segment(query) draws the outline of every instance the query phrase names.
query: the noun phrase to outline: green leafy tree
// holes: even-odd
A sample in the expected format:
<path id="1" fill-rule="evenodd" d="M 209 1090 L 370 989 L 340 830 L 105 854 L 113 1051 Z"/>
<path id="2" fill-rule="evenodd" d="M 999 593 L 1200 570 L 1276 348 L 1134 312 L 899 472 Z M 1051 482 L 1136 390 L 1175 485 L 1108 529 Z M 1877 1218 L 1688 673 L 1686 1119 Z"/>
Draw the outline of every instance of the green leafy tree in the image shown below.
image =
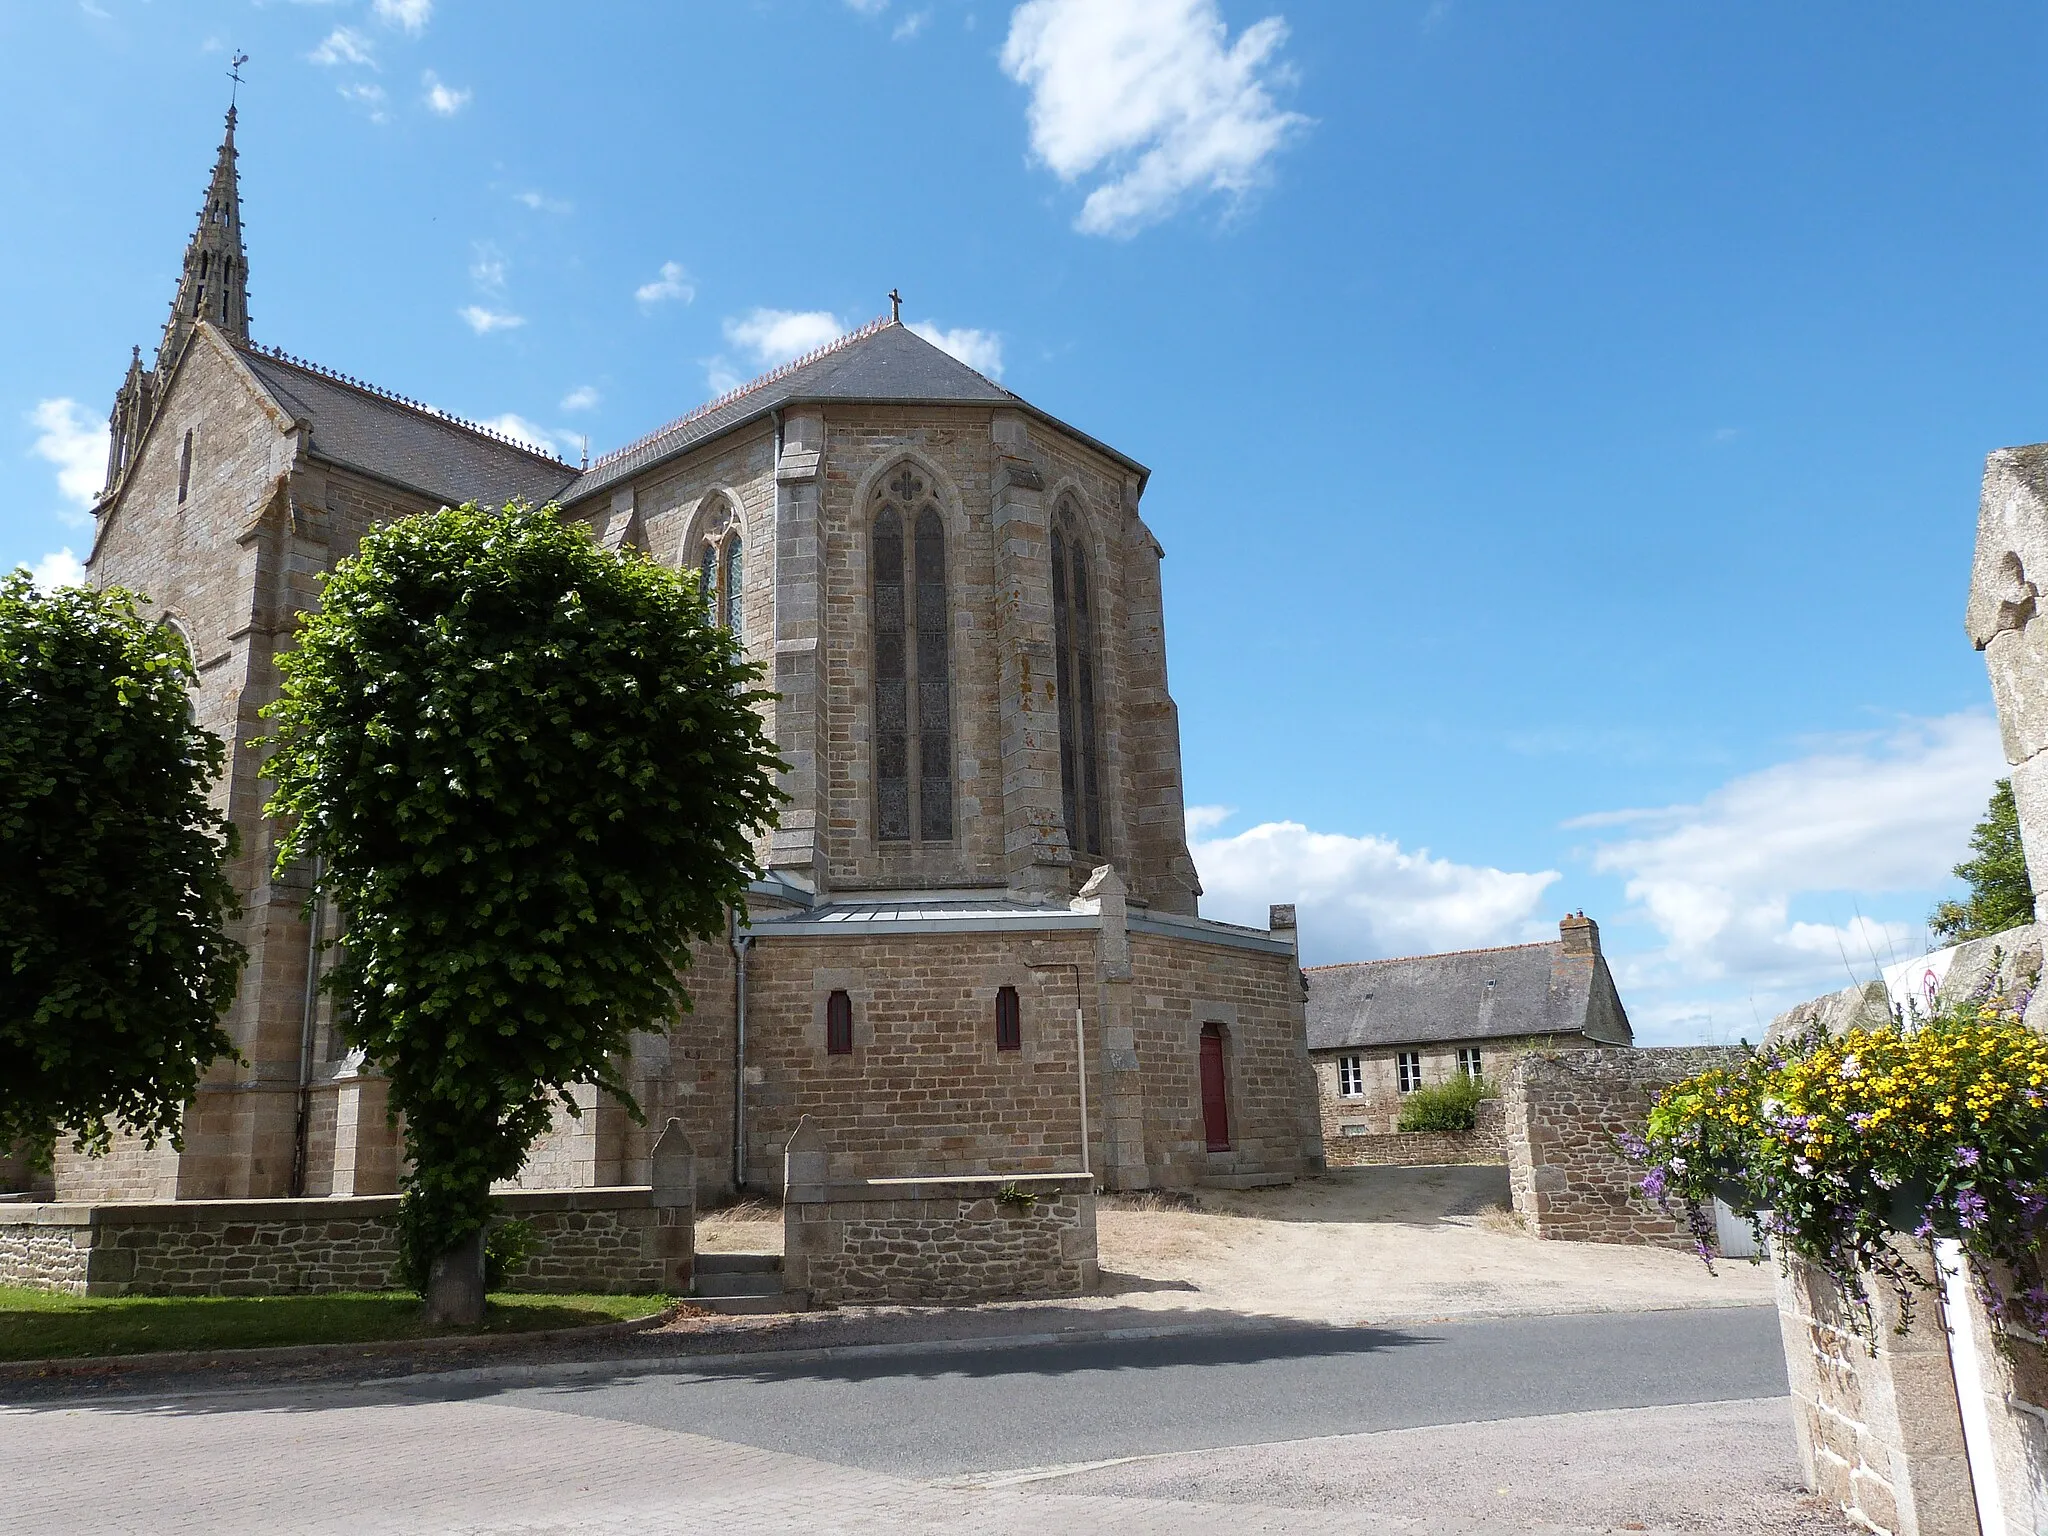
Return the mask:
<path id="1" fill-rule="evenodd" d="M 1945 942 L 1955 943 L 1996 934 L 2035 920 L 2034 897 L 2026 864 L 2011 779 L 1997 781 L 1985 818 L 1977 825 L 1969 841 L 1975 856 L 1956 865 L 1951 873 L 1967 882 L 1971 890 L 1966 900 L 1941 902 L 1928 919 L 1931 931 Z"/>
<path id="2" fill-rule="evenodd" d="M 464 506 L 380 526 L 326 580 L 320 611 L 304 619 L 273 705 L 272 811 L 292 820 L 279 862 L 317 857 L 320 886 L 347 915 L 347 937 L 329 983 L 350 1002 L 349 1036 L 388 1077 L 412 1167 L 400 1204 L 403 1271 L 438 1317 L 473 1322 L 483 1308 L 480 1250 L 495 1181 L 513 1177 L 575 1085 L 596 1084 L 639 1114 L 615 1066 L 634 1032 L 664 1027 L 691 1003 L 683 982 L 691 940 L 717 935 L 755 870 L 751 836 L 773 818 L 777 762 L 757 711 L 759 671 L 709 618 L 691 579 L 630 552 L 615 556 L 553 510 Z"/>
<path id="3" fill-rule="evenodd" d="M 225 762 L 223 743 L 192 720 L 186 689 L 194 670 L 177 634 L 142 617 L 128 592 L 69 587 L 41 594 L 19 569 L 0 580 L 0 1152 L 14 1144 L 46 1167 L 60 1131 L 86 1153 L 104 1153 L 115 1130 L 177 1145 L 183 1114 L 210 1062 L 236 1053 L 218 1021 L 234 996 L 244 953 L 225 931 L 240 906 L 222 866 L 234 847 L 233 828 L 207 797 Z"/>

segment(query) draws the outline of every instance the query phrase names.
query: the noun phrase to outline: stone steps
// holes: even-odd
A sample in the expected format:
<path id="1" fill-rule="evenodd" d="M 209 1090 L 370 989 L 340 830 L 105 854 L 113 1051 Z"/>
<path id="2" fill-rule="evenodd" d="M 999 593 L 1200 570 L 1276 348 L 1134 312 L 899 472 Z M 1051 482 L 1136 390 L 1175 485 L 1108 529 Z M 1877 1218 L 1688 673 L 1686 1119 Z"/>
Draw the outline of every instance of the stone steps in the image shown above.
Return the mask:
<path id="1" fill-rule="evenodd" d="M 704 1253 L 697 1255 L 693 1301 L 717 1313 L 732 1315 L 807 1311 L 809 1298 L 805 1293 L 784 1290 L 781 1255 L 763 1254 Z"/>

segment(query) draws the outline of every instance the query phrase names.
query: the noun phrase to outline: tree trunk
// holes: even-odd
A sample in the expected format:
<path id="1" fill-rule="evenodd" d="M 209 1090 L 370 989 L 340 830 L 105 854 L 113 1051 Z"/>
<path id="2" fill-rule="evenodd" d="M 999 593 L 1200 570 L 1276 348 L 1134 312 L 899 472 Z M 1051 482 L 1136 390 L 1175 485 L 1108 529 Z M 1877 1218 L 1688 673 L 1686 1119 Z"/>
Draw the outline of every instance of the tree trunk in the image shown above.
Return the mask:
<path id="1" fill-rule="evenodd" d="M 484 1262 L 484 1232 L 480 1229 L 458 1245 L 435 1258 L 431 1266 L 424 1301 L 425 1316 L 429 1322 L 448 1326 L 475 1327 L 483 1321 L 485 1305 Z"/>

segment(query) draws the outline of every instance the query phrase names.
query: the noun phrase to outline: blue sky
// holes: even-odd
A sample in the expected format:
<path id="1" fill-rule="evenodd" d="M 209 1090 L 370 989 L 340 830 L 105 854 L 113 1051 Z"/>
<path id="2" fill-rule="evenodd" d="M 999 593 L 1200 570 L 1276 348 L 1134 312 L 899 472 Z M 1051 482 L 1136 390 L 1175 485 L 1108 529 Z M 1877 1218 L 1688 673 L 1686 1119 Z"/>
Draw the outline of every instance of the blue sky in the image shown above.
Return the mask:
<path id="1" fill-rule="evenodd" d="M 1171 667 L 1208 912 L 1242 918 L 1297 898 L 1314 961 L 1541 938 L 1571 908 L 1598 917 L 1643 1039 L 1733 1038 L 1782 1006 L 1910 951 L 2001 765 L 1982 666 L 1961 632 L 1978 478 L 1988 449 L 2048 437 L 2041 174 L 2048 124 L 2036 78 L 2048 17 L 2039 7 L 1507 5 L 1209 0 L 842 0 L 558 7 L 437 0 L 44 4 L 0 2 L 0 105 L 7 131 L 0 437 L 15 471 L 0 519 L 0 565 L 85 553 L 100 424 L 133 342 L 153 348 L 219 136 L 228 50 L 247 50 L 240 156 L 256 338 L 463 414 L 601 453 L 905 294 L 905 315 L 1025 396 L 1152 465 L 1145 513 L 1166 547 Z"/>

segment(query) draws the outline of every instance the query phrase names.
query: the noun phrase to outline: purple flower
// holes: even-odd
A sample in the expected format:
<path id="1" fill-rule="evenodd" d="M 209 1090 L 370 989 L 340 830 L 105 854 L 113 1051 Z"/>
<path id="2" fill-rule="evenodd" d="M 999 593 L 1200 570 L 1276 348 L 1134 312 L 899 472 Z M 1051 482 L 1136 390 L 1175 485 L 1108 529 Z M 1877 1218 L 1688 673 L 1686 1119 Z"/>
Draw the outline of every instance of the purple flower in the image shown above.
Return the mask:
<path id="1" fill-rule="evenodd" d="M 1975 1190 L 1965 1189 L 1957 1193 L 1955 1203 L 1958 1218 L 1963 1227 L 1974 1230 L 1982 1225 L 1988 1214 L 1985 1198 Z"/>
<path id="2" fill-rule="evenodd" d="M 1977 1149 L 1969 1147 L 1958 1148 L 1954 1155 L 1954 1160 L 1959 1167 L 1976 1167 L 1980 1160 L 1980 1154 Z"/>
<path id="3" fill-rule="evenodd" d="M 1649 1171 L 1641 1181 L 1640 1187 L 1647 1196 L 1654 1199 L 1663 1199 L 1666 1187 L 1666 1175 L 1662 1169 Z"/>
<path id="4" fill-rule="evenodd" d="M 1913 1235 L 1918 1238 L 1932 1238 L 1935 1234 L 1931 1219 L 1923 1215 L 1921 1221 L 1914 1230 Z"/>

